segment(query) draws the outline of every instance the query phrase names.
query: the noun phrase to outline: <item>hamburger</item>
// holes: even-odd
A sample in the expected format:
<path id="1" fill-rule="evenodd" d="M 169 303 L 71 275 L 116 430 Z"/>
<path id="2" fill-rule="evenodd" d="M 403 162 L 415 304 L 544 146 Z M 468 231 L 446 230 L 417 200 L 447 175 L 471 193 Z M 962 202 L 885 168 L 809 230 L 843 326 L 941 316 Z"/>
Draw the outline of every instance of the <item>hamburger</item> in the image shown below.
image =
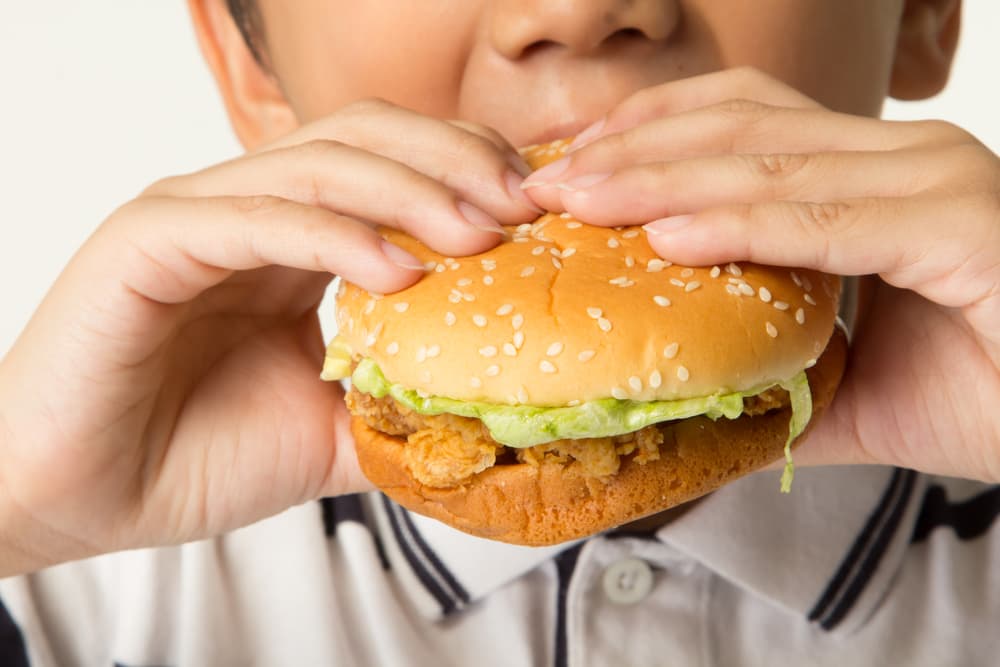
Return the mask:
<path id="1" fill-rule="evenodd" d="M 383 236 L 424 260 L 427 275 L 415 285 L 392 295 L 374 294 L 346 282 L 337 289 L 337 336 L 329 345 L 323 373 L 324 380 L 352 379 L 347 395 L 360 468 L 375 485 L 401 505 L 478 536 L 525 545 L 551 545 L 608 529 L 691 500 L 785 456 L 782 490 L 791 487 L 791 446 L 832 400 L 846 361 L 846 339 L 836 324 L 840 278 L 816 272 L 740 263 L 708 267 L 676 266 L 654 254 L 640 228 L 589 226 L 565 214 L 547 213 L 532 223 L 510 228 L 508 240 L 480 255 L 458 258 L 442 256 L 397 230 L 382 230 Z M 524 151 L 535 168 L 565 152 L 566 141 Z"/>

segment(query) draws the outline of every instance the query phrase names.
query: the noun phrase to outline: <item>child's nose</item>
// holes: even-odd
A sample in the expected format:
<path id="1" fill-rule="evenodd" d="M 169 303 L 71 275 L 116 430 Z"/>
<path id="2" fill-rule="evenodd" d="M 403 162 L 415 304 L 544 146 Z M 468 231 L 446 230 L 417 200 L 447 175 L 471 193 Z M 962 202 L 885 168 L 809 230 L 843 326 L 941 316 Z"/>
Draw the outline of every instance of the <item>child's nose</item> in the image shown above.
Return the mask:
<path id="1" fill-rule="evenodd" d="M 515 60 L 547 47 L 560 47 L 576 54 L 589 54 L 602 47 L 611 47 L 613 42 L 662 41 L 669 38 L 677 26 L 679 19 L 679 10 L 676 0 L 500 0 L 494 3 L 495 8 L 491 23 L 491 36 L 495 49 L 508 59 Z"/>

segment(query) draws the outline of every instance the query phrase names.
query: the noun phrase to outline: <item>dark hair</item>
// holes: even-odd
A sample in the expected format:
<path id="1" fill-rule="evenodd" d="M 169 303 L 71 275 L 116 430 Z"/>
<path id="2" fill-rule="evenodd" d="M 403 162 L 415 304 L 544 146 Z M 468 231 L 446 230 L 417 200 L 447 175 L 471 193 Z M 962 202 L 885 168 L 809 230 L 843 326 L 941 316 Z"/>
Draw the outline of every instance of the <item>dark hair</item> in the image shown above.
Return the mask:
<path id="1" fill-rule="evenodd" d="M 259 64 L 264 65 L 263 36 L 259 10 L 254 0 L 227 0 L 227 7 L 247 46 Z"/>

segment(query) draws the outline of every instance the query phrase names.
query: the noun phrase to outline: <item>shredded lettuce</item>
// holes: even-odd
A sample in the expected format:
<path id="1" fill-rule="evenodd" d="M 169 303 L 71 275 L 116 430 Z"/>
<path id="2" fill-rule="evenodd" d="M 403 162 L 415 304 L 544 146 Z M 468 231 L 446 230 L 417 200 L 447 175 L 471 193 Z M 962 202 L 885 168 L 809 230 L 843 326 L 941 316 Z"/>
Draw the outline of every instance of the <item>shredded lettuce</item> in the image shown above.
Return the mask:
<path id="1" fill-rule="evenodd" d="M 389 395 L 397 401 L 418 413 L 432 415 L 447 413 L 480 419 L 497 442 L 514 448 L 525 448 L 561 439 L 608 437 L 635 431 L 655 423 L 704 415 L 714 420 L 723 416 L 730 419 L 738 418 L 743 413 L 743 398 L 760 393 L 768 388 L 682 400 L 645 402 L 610 398 L 591 401 L 572 407 L 537 407 L 521 405 L 503 405 L 438 397 L 421 397 L 416 391 L 388 381 L 373 360 L 366 358 L 359 362 L 352 376 L 352 382 L 359 390 L 379 398 Z M 805 371 L 778 385 L 790 393 L 792 415 L 785 450 L 786 464 L 781 483 L 782 491 L 789 492 L 794 469 L 791 457 L 791 444 L 804 429 L 811 416 L 811 398 Z"/>

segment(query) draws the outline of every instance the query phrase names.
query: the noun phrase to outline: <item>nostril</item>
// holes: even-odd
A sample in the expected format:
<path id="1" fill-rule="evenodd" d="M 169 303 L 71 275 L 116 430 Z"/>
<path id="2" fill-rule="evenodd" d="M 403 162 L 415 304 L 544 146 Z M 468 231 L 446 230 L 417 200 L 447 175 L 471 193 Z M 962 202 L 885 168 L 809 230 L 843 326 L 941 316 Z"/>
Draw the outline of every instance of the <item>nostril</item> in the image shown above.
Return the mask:
<path id="1" fill-rule="evenodd" d="M 557 41 L 545 39 L 547 40 L 539 40 L 528 45 L 522 50 L 521 55 L 523 57 L 530 57 L 534 55 L 560 46 L 560 45 Z"/>
<path id="2" fill-rule="evenodd" d="M 615 42 L 626 43 L 641 40 L 646 40 L 647 36 L 641 29 L 629 27 L 617 30 L 617 31 L 608 37 L 607 42 L 610 43 L 617 43 Z"/>

